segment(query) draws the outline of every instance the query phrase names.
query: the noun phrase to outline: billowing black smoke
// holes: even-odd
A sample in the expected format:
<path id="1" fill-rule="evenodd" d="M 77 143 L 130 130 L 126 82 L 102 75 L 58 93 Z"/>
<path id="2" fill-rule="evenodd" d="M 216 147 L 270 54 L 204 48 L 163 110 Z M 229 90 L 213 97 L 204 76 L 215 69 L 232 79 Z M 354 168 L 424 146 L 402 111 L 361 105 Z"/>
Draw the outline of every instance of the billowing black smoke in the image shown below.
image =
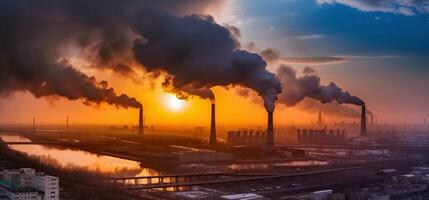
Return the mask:
<path id="1" fill-rule="evenodd" d="M 124 94 L 118 95 L 105 81 L 97 82 L 94 77 L 90 77 L 82 73 L 72 66 L 62 54 L 73 44 L 90 45 L 89 39 L 94 35 L 95 29 L 85 29 L 83 24 L 76 22 L 73 17 L 78 18 L 83 16 L 74 16 L 66 14 L 66 7 L 79 13 L 77 7 L 68 4 L 72 2 L 80 3 L 76 1 L 20 1 L 6 0 L 0 2 L 0 95 L 6 95 L 15 91 L 30 91 L 35 97 L 54 96 L 60 96 L 72 100 L 82 99 L 86 104 L 98 104 L 104 102 L 123 108 L 132 107 L 140 108 L 141 104 L 135 99 Z M 104 51 L 100 48 L 99 54 Z"/>
<path id="2" fill-rule="evenodd" d="M 164 88 L 171 88 L 171 90 L 178 90 L 193 95 L 204 97 L 211 95 L 210 88 L 216 86 L 238 85 L 253 89 L 264 99 L 265 108 L 269 111 L 273 111 L 277 94 L 281 92 L 281 84 L 276 78 L 274 74 L 266 70 L 266 62 L 257 54 L 238 49 L 239 47 L 237 41 L 233 36 L 227 27 L 224 27 L 216 23 L 212 17 L 208 16 L 192 15 L 183 17 L 179 17 L 165 13 L 149 12 L 145 12 L 138 16 L 138 20 L 136 30 L 144 39 L 135 41 L 134 50 L 136 59 L 144 66 L 147 71 L 154 72 L 163 72 L 167 73 L 168 78 L 164 84 Z"/>
<path id="3" fill-rule="evenodd" d="M 284 86 L 283 91 L 279 97 L 279 102 L 287 105 L 291 106 L 295 105 L 301 101 L 305 98 L 311 98 L 319 101 L 322 103 L 329 103 L 333 102 L 341 104 L 345 103 L 348 104 L 359 105 L 363 105 L 364 103 L 359 97 L 353 96 L 348 92 L 341 89 L 342 88 L 337 87 L 335 83 L 331 83 L 327 85 L 321 85 L 319 77 L 312 72 L 314 71 L 308 68 L 304 70 L 304 75 L 301 77 L 297 77 L 296 72 L 291 68 L 282 64 L 277 71 L 277 76 Z"/>
<path id="4" fill-rule="evenodd" d="M 66 60 L 70 49 L 81 53 L 79 58 L 89 62 L 91 67 L 106 68 L 123 75 L 132 75 L 135 69 L 131 66 L 143 66 L 146 71 L 157 75 L 164 74 L 166 78 L 163 86 L 168 91 L 174 92 L 184 99 L 190 94 L 212 99 L 213 94 L 209 88 L 216 86 L 240 85 L 254 90 L 264 99 L 266 110 L 272 111 L 278 94 L 281 90 L 281 85 L 274 75 L 266 70 L 266 62 L 257 54 L 240 49 L 236 37 L 238 32 L 232 27 L 225 27 L 218 24 L 210 16 L 196 15 L 185 15 L 192 11 L 202 9 L 219 1 L 182 0 L 178 1 L 150 0 L 146 1 L 132 0 L 115 1 L 111 0 L 64 0 L 26 1 L 6 0 L 0 2 L 0 37 L 1 42 L 0 53 L 2 91 L 28 90 L 37 96 L 50 95 L 60 95 L 71 99 L 80 98 L 90 101 L 107 98 L 90 98 L 86 91 L 105 90 L 111 89 L 98 86 L 92 78 L 87 77 L 68 65 L 59 64 L 61 60 Z M 73 73 L 70 77 L 81 77 L 73 82 L 67 79 L 53 78 L 66 72 Z M 76 92 L 69 97 L 68 91 Z M 83 86 L 93 86 L 89 90 Z M 80 82 L 87 83 L 77 87 Z M 106 92 L 98 92 L 99 96 Z"/>

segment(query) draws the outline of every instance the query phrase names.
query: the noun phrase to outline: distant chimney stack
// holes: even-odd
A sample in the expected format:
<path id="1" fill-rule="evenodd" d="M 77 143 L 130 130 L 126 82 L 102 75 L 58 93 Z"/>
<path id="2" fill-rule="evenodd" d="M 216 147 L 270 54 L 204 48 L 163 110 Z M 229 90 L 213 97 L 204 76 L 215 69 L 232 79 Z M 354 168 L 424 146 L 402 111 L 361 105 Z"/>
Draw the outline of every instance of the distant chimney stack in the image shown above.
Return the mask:
<path id="1" fill-rule="evenodd" d="M 216 131 L 216 127 L 215 116 L 216 118 L 215 111 L 215 104 L 213 101 L 211 104 L 211 120 L 210 133 L 210 137 L 209 144 L 212 146 L 216 145 L 217 143 Z"/>
<path id="2" fill-rule="evenodd" d="M 319 110 L 318 119 L 318 124 L 321 128 L 323 124 L 322 119 L 322 111 Z"/>
<path id="3" fill-rule="evenodd" d="M 36 121 L 34 116 L 33 118 L 33 133 L 37 132 L 36 131 Z"/>
<path id="4" fill-rule="evenodd" d="M 371 121 L 371 125 L 373 128 L 374 124 L 374 116 L 375 115 L 371 114 L 371 119 L 370 117 Z"/>
<path id="5" fill-rule="evenodd" d="M 274 146 L 274 141 L 273 120 L 273 112 L 268 112 L 268 120 L 267 131 L 267 135 L 266 146 Z"/>
<path id="6" fill-rule="evenodd" d="M 143 108 L 142 106 L 139 110 L 139 120 L 138 129 L 138 133 L 139 135 L 143 135 L 144 134 L 143 119 Z"/>
<path id="7" fill-rule="evenodd" d="M 361 130 L 360 134 L 361 136 L 365 136 L 367 135 L 366 122 L 367 118 L 366 120 L 366 109 L 365 104 L 362 105 L 361 118 Z"/>

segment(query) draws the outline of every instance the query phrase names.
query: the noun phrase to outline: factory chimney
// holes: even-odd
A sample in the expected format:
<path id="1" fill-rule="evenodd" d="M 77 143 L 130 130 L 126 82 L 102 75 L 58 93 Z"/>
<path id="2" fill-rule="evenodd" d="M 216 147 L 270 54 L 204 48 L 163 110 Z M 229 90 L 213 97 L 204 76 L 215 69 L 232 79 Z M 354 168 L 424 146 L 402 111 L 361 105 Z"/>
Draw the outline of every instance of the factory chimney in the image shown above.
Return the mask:
<path id="1" fill-rule="evenodd" d="M 369 115 L 371 116 L 370 120 L 371 118 L 371 127 L 375 126 L 374 125 L 374 115 L 373 114 Z"/>
<path id="2" fill-rule="evenodd" d="M 362 105 L 361 118 L 361 130 L 360 134 L 361 136 L 365 136 L 367 135 L 366 124 L 366 109 L 365 104 Z"/>
<path id="3" fill-rule="evenodd" d="M 274 133 L 273 128 L 273 112 L 268 112 L 268 120 L 267 131 L 266 146 L 274 146 L 274 136 L 273 131 Z"/>
<path id="4" fill-rule="evenodd" d="M 216 118 L 215 111 L 215 103 L 212 99 L 211 108 L 211 118 L 210 135 L 209 144 L 212 146 L 216 145 L 217 143 L 216 131 L 216 127 L 215 116 Z"/>
<path id="5" fill-rule="evenodd" d="M 323 111 L 319 110 L 318 119 L 318 123 L 319 127 L 322 127 L 323 124 L 322 119 L 322 112 Z"/>
<path id="6" fill-rule="evenodd" d="M 138 129 L 138 133 L 139 135 L 143 135 L 144 134 L 143 119 L 143 107 L 140 107 L 139 112 L 139 120 Z"/>
<path id="7" fill-rule="evenodd" d="M 36 131 L 36 124 L 35 117 L 33 117 L 33 133 L 37 132 Z"/>

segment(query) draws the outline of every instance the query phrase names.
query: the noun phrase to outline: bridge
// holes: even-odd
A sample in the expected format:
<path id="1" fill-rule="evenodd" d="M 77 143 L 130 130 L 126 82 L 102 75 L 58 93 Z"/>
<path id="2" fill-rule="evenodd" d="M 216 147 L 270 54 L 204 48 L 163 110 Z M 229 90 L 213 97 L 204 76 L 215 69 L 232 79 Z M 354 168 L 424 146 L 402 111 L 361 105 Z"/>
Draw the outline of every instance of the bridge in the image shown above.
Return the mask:
<path id="1" fill-rule="evenodd" d="M 153 176 L 126 177 L 115 177 L 103 178 L 103 181 L 112 184 L 119 184 L 126 187 L 131 186 L 129 185 L 139 186 L 143 185 L 149 187 L 141 189 L 152 189 L 160 187 L 165 189 L 170 187 L 173 188 L 175 184 L 177 188 L 178 187 L 184 187 L 198 185 L 202 184 L 195 184 L 195 183 L 208 182 L 221 179 L 225 179 L 227 177 L 240 177 L 271 176 L 274 174 L 262 173 L 243 173 L 221 172 L 215 172 L 211 173 L 196 173 L 176 174 Z M 189 185 L 189 183 L 193 183 L 194 184 Z M 162 186 L 165 185 L 165 187 Z"/>
<path id="2" fill-rule="evenodd" d="M 278 175 L 274 174 L 270 174 L 246 173 L 248 174 L 223 172 L 209 173 L 181 174 L 156 176 L 136 177 L 112 178 L 106 178 L 103 180 L 115 185 L 119 185 L 126 190 L 153 190 L 151 189 L 166 191 L 171 188 L 173 191 L 188 190 L 194 187 L 203 188 L 208 185 L 254 181 L 272 180 L 291 177 L 295 177 L 316 175 L 346 171 L 351 170 L 356 170 L 368 168 L 374 168 L 379 166 L 370 165 L 372 166 L 368 166 L 346 167 L 306 172 L 282 174 Z M 155 178 L 155 182 L 151 181 Z M 226 178 L 231 177 L 233 178 Z"/>

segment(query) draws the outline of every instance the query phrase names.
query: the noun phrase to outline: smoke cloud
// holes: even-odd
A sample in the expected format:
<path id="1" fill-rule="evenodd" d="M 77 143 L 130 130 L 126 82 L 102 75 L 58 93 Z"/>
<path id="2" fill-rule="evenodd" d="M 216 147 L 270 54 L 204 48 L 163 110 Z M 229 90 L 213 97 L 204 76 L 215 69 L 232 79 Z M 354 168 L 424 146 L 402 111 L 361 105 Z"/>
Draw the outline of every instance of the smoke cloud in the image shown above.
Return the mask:
<path id="1" fill-rule="evenodd" d="M 312 70 L 307 69 L 303 71 L 308 71 L 301 77 L 297 77 L 296 72 L 291 68 L 282 64 L 277 71 L 277 76 L 284 86 L 283 92 L 279 97 L 279 102 L 289 106 L 295 105 L 306 97 L 314 99 L 319 101 L 322 103 L 328 103 L 335 102 L 341 104 L 345 103 L 348 104 L 359 105 L 363 105 L 364 103 L 359 97 L 353 96 L 348 92 L 341 89 L 335 83 L 331 83 L 327 85 L 321 85 L 320 81 L 320 77 L 312 73 L 307 73 Z"/>
<path id="2" fill-rule="evenodd" d="M 340 117 L 353 118 L 360 118 L 360 115 L 361 116 L 359 111 L 346 105 L 335 103 L 328 103 L 324 104 L 316 100 L 308 98 L 306 98 L 297 104 L 296 107 L 301 110 L 311 113 L 315 113 L 320 111 L 323 113 L 327 115 Z"/>
<path id="3" fill-rule="evenodd" d="M 119 107 L 141 107 L 141 105 L 136 99 L 123 94 L 118 95 L 105 81 L 97 82 L 94 77 L 90 77 L 80 72 L 76 69 L 65 59 L 61 55 L 61 49 L 70 43 L 75 34 L 79 35 L 73 24 L 63 25 L 68 22 L 55 11 L 51 12 L 45 9 L 50 8 L 49 2 L 38 2 L 38 4 L 32 1 L 20 2 L 22 1 L 0 1 L 0 8 L 0 94 L 4 96 L 16 91 L 28 91 L 36 97 L 55 96 L 60 96 L 72 100 L 82 99 L 85 104 L 99 104 L 104 102 Z"/>
<path id="4" fill-rule="evenodd" d="M 240 49 L 240 44 L 236 38 L 241 34 L 236 27 L 218 25 L 211 16 L 188 14 L 202 11 L 223 1 L 182 0 L 178 1 L 156 0 L 141 1 L 135 0 L 114 1 L 96 0 L 91 1 L 79 0 L 13 1 L 15 0 L 0 1 L 0 38 L 2 45 L 0 49 L 0 62 L 2 66 L 0 77 L 1 91 L 28 90 L 36 96 L 58 95 L 71 99 L 82 99 L 89 102 L 106 102 L 125 107 L 138 103 L 122 103 L 123 100 L 136 101 L 124 95 L 116 95 L 111 88 L 98 84 L 93 77 L 86 76 L 68 64 L 61 64 L 60 60 L 67 60 L 65 49 L 72 49 L 83 54 L 80 58 L 90 63 L 91 67 L 111 70 L 122 75 L 129 76 L 134 73 L 135 67 L 141 66 L 148 72 L 158 75 L 165 75 L 163 86 L 166 91 L 175 92 L 180 98 L 186 98 L 190 95 L 196 95 L 205 98 L 214 98 L 210 88 L 217 86 L 228 86 L 235 85 L 251 88 L 263 97 L 265 108 L 269 111 L 273 110 L 277 94 L 281 92 L 281 84 L 272 73 L 266 70 L 266 63 L 260 55 Z M 95 98 L 90 94 L 96 94 Z"/>
<path id="5" fill-rule="evenodd" d="M 190 94 L 205 97 L 212 94 L 209 89 L 215 86 L 223 86 L 236 85 L 245 87 L 255 90 L 264 100 L 264 105 L 267 111 L 274 111 L 274 103 L 277 98 L 277 94 L 281 92 L 281 85 L 273 73 L 269 72 L 266 68 L 267 64 L 260 55 L 239 49 L 239 44 L 230 31 L 231 28 L 222 26 L 216 23 L 212 17 L 199 15 L 192 15 L 180 17 L 164 13 L 151 12 L 149 11 L 139 14 L 136 30 L 145 40 L 135 40 L 134 49 L 135 57 L 145 68 L 148 72 L 164 72 L 169 76 L 164 83 L 164 88 L 168 88 Z"/>

